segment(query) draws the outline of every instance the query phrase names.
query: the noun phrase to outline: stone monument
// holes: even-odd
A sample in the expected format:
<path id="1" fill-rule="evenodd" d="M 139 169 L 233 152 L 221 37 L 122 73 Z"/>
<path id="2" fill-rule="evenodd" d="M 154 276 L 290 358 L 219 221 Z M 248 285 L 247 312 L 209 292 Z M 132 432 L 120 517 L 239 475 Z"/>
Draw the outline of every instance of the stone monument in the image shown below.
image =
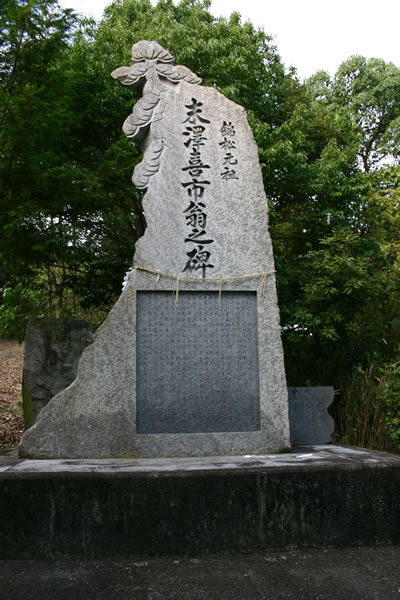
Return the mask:
<path id="1" fill-rule="evenodd" d="M 144 153 L 143 161 L 134 169 L 133 183 L 147 192 L 142 202 L 148 229 L 137 243 L 133 265 L 121 297 L 81 357 L 77 379 L 45 406 L 34 426 L 24 434 L 19 451 L 22 456 L 45 458 L 102 458 L 208 456 L 280 452 L 290 446 L 288 403 L 275 284 L 273 253 L 268 231 L 267 205 L 255 143 L 243 108 L 224 97 L 213 87 L 201 87 L 199 78 L 183 65 L 174 66 L 171 54 L 156 42 L 142 41 L 132 47 L 132 66 L 117 68 L 111 75 L 126 86 L 142 89 L 142 96 L 122 127 L 130 140 L 140 143 Z"/>

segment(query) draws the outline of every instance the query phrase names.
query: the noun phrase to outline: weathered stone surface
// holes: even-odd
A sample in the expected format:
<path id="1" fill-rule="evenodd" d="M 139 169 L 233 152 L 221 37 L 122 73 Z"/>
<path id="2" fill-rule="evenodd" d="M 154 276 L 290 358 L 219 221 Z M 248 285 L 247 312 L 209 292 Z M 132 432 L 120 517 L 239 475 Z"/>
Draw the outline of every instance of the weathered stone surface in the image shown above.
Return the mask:
<path id="1" fill-rule="evenodd" d="M 44 406 L 48 403 L 51 398 L 71 384 L 77 374 L 79 359 L 84 348 L 93 341 L 95 327 L 91 324 L 82 320 L 39 318 L 29 320 L 25 341 L 23 376 L 23 393 L 25 426 L 31 426 Z"/>
<path id="2" fill-rule="evenodd" d="M 292 445 L 328 444 L 331 440 L 334 429 L 334 421 L 327 411 L 334 398 L 334 389 L 330 386 L 317 386 L 313 387 L 288 387 L 289 399 L 290 437 Z"/>
<path id="3" fill-rule="evenodd" d="M 256 453 L 281 450 L 289 446 L 288 406 L 274 274 L 272 247 L 268 232 L 267 202 L 263 188 L 257 149 L 243 108 L 226 99 L 217 90 L 200 86 L 198 78 L 185 67 L 172 65 L 172 56 L 155 42 L 141 42 L 133 47 L 133 66 L 118 68 L 112 75 L 127 85 L 135 87 L 144 83 L 143 96 L 123 126 L 129 138 L 142 144 L 145 158 L 135 169 L 133 178 L 136 186 L 147 189 L 143 204 L 147 225 L 146 234 L 137 242 L 133 269 L 121 297 L 96 335 L 95 342 L 82 355 L 77 380 L 44 409 L 35 427 L 25 434 L 21 446 L 22 455 L 44 457 L 68 457 L 183 456 Z M 171 391 L 160 388 L 138 408 L 139 430 L 137 426 L 137 377 L 146 361 L 151 359 L 151 346 L 140 345 L 138 357 L 136 335 L 141 325 L 137 324 L 137 294 L 145 291 L 170 292 L 177 316 L 184 292 L 203 294 L 212 292 L 222 307 L 237 292 L 256 295 L 256 325 L 249 334 L 255 341 L 259 374 L 253 372 L 248 392 L 242 391 L 242 411 L 255 410 L 257 416 L 244 427 L 245 417 L 238 417 L 240 398 L 232 400 L 233 421 L 226 420 L 217 431 L 199 431 L 200 423 L 193 414 L 192 427 L 186 432 L 140 432 L 140 417 L 154 406 L 171 400 Z M 189 378 L 196 369 L 196 352 L 206 351 L 199 332 L 213 327 L 211 314 L 205 307 L 200 316 L 194 312 L 192 320 L 175 318 L 185 329 L 185 339 L 193 338 L 184 360 L 191 358 Z M 216 365 L 227 361 L 233 345 L 240 379 L 240 340 L 235 339 L 235 326 L 228 315 L 224 327 L 230 329 L 228 345 L 213 343 Z M 204 373 L 204 386 L 216 403 L 229 401 L 223 390 L 219 393 L 221 381 L 213 382 L 213 373 Z M 182 399 L 178 398 L 175 407 L 177 420 Z M 160 360 L 157 368 L 162 373 L 167 364 Z"/>

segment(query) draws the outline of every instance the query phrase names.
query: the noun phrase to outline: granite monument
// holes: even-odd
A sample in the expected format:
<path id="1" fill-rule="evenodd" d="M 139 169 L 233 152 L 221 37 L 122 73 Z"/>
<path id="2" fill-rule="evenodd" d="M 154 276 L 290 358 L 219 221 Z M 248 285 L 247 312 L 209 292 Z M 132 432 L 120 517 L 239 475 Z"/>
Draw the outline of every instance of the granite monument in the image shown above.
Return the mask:
<path id="1" fill-rule="evenodd" d="M 50 401 L 41 412 L 35 425 L 24 434 L 20 447 L 21 456 L 44 458 L 103 458 L 209 456 L 279 452 L 290 446 L 288 401 L 283 359 L 272 247 L 268 231 L 268 214 L 257 150 L 244 108 L 227 99 L 213 87 L 203 87 L 198 77 L 184 66 L 174 64 L 173 56 L 155 41 L 141 41 L 132 47 L 132 66 L 117 68 L 111 75 L 124 85 L 142 90 L 142 96 L 122 127 L 130 140 L 140 144 L 145 155 L 133 173 L 133 183 L 145 192 L 143 208 L 147 226 L 144 236 L 137 241 L 133 267 L 129 273 L 123 293 L 81 358 L 77 379 Z"/>

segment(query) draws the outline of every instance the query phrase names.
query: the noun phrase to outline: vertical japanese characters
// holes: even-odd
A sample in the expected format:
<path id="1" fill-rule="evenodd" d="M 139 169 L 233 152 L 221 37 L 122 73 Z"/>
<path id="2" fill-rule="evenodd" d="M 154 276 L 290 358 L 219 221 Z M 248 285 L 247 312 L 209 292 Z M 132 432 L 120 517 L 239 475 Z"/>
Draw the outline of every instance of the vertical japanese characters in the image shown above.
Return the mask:
<path id="1" fill-rule="evenodd" d="M 186 112 L 186 117 L 183 122 L 185 129 L 182 133 L 185 138 L 184 145 L 189 152 L 187 162 L 182 169 L 186 177 L 181 183 L 188 195 L 188 204 L 183 212 L 189 232 L 184 242 L 190 246 L 187 255 L 188 259 L 182 271 L 189 272 L 201 270 L 202 277 L 206 278 L 206 270 L 215 267 L 211 262 L 210 244 L 215 240 L 209 238 L 207 234 L 206 191 L 210 183 L 206 174 L 211 165 L 205 164 L 202 155 L 202 151 L 207 141 L 206 132 L 210 121 L 202 115 L 202 103 L 193 98 L 191 104 L 185 104 Z"/>
<path id="2" fill-rule="evenodd" d="M 235 128 L 232 122 L 223 121 L 222 127 L 219 129 L 223 140 L 218 144 L 224 152 L 222 163 L 223 170 L 220 174 L 222 180 L 239 179 L 234 168 L 239 163 L 235 156 L 236 142 L 234 138 L 236 134 Z"/>

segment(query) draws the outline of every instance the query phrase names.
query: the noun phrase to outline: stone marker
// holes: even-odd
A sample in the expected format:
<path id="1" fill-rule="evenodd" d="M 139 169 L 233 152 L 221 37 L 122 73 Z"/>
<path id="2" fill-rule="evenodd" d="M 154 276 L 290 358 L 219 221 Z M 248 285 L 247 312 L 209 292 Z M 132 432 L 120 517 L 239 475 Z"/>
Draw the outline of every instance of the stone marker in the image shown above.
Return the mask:
<path id="1" fill-rule="evenodd" d="M 292 445 L 313 445 L 330 444 L 334 428 L 334 421 L 327 411 L 334 398 L 334 388 L 331 386 L 318 386 L 314 387 L 288 387 L 289 397 L 290 437 Z"/>
<path id="2" fill-rule="evenodd" d="M 243 108 L 225 98 L 214 88 L 201 87 L 199 78 L 184 66 L 173 66 L 173 57 L 156 42 L 142 41 L 132 47 L 133 66 L 116 69 L 112 75 L 126 86 L 143 88 L 143 95 L 122 127 L 129 139 L 140 143 L 144 151 L 143 161 L 135 168 L 133 179 L 136 186 L 147 191 L 142 203 L 148 229 L 137 243 L 133 266 L 120 299 L 82 356 L 76 381 L 47 404 L 35 425 L 22 437 L 20 455 L 35 457 L 138 457 L 255 454 L 281 451 L 290 446 L 287 395 L 276 293 L 272 247 L 268 232 L 267 205 L 256 146 Z"/>
<path id="3" fill-rule="evenodd" d="M 23 399 L 25 427 L 30 427 L 35 421 L 39 413 L 51 398 L 71 384 L 76 377 L 78 368 L 78 362 L 84 348 L 92 342 L 96 328 L 91 324 L 83 320 L 40 318 L 33 318 L 29 322 L 25 339 L 23 374 Z"/>

